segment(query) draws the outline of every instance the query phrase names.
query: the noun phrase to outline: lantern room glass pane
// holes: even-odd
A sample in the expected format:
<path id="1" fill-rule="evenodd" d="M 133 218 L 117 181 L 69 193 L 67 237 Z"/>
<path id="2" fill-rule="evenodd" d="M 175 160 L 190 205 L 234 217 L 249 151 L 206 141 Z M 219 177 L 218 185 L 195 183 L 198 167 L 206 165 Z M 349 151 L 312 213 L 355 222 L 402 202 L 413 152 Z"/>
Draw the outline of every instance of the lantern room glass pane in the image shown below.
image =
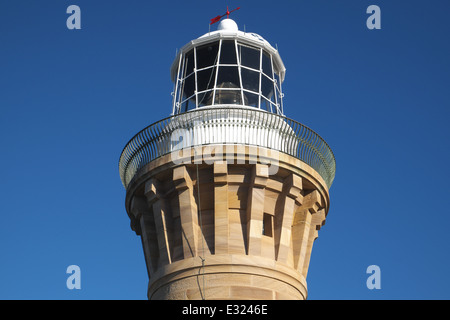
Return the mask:
<path id="1" fill-rule="evenodd" d="M 223 40 L 222 42 L 220 58 L 220 64 L 237 64 L 236 54 L 235 41 L 233 40 Z"/>
<path id="2" fill-rule="evenodd" d="M 195 90 L 195 76 L 196 75 L 192 74 L 184 80 L 183 88 L 182 92 L 184 97 L 189 97 L 193 95 Z"/>
<path id="3" fill-rule="evenodd" d="M 245 68 L 241 68 L 241 74 L 243 86 L 244 89 L 250 90 L 255 92 L 259 92 L 259 83 L 260 73 Z"/>
<path id="4" fill-rule="evenodd" d="M 259 49 L 255 49 L 245 46 L 239 45 L 239 56 L 241 65 L 249 67 L 258 70 L 260 69 L 260 51 Z"/>
<path id="5" fill-rule="evenodd" d="M 195 103 L 196 102 L 191 99 L 190 100 L 186 100 L 182 103 L 181 112 L 186 112 L 188 111 L 196 108 Z"/>
<path id="6" fill-rule="evenodd" d="M 264 75 L 262 75 L 261 80 L 261 92 L 266 98 L 270 100 L 272 98 L 274 91 L 274 85 L 273 81 Z"/>
<path id="7" fill-rule="evenodd" d="M 271 78 L 272 78 L 272 68 L 271 57 L 267 53 L 263 51 L 262 62 L 262 70 L 265 74 Z"/>
<path id="8" fill-rule="evenodd" d="M 217 80 L 217 88 L 240 88 L 240 82 L 239 78 L 238 67 L 236 66 L 220 66 L 219 68 Z"/>
<path id="9" fill-rule="evenodd" d="M 197 90 L 200 92 L 208 89 L 212 89 L 214 86 L 216 70 L 215 66 L 214 68 L 210 68 L 202 70 L 197 72 Z"/>
<path id="10" fill-rule="evenodd" d="M 241 91 L 239 90 L 218 89 L 217 89 L 216 92 L 214 102 L 215 105 L 220 104 L 233 104 L 242 105 L 242 100 Z"/>
<path id="11" fill-rule="evenodd" d="M 218 52 L 219 46 L 219 42 L 214 42 L 216 43 L 213 43 L 198 47 L 196 52 L 197 64 L 197 69 L 201 69 L 209 66 L 213 66 L 216 63 L 217 59 Z"/>
<path id="12" fill-rule="evenodd" d="M 246 91 L 244 91 L 244 105 L 248 106 L 257 107 L 258 109 L 259 105 L 259 99 L 260 95 Z"/>
<path id="13" fill-rule="evenodd" d="M 185 77 L 189 75 L 193 72 L 194 66 L 194 50 L 192 50 L 186 54 L 185 59 L 185 67 L 183 77 Z"/>
<path id="14" fill-rule="evenodd" d="M 271 103 L 271 102 L 264 98 L 261 98 L 261 109 L 269 112 L 273 112 L 274 107 Z"/>
<path id="15" fill-rule="evenodd" d="M 213 90 L 209 90 L 209 91 L 200 92 L 198 95 L 198 107 L 209 106 L 207 105 L 212 105 L 212 99 L 214 91 Z"/>

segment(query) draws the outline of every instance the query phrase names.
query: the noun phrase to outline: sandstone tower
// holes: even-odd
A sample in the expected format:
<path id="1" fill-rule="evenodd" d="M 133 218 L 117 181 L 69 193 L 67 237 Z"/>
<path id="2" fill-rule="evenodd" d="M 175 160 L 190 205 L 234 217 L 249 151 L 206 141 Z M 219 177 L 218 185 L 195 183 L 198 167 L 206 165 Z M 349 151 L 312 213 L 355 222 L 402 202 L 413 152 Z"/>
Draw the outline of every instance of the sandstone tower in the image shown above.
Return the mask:
<path id="1" fill-rule="evenodd" d="M 278 51 L 259 35 L 241 31 L 233 20 L 228 18 L 220 21 L 217 29 L 189 42 L 179 51 L 171 69 L 171 76 L 174 83 L 172 115 L 149 126 L 134 136 L 125 147 L 119 161 L 120 176 L 126 189 L 126 209 L 131 221 L 131 228 L 141 237 L 149 279 L 147 299 L 307 299 L 306 278 L 313 244 L 329 210 L 329 189 L 335 176 L 335 161 L 332 151 L 323 139 L 308 127 L 283 115 L 282 86 L 285 74 L 285 68 Z"/>

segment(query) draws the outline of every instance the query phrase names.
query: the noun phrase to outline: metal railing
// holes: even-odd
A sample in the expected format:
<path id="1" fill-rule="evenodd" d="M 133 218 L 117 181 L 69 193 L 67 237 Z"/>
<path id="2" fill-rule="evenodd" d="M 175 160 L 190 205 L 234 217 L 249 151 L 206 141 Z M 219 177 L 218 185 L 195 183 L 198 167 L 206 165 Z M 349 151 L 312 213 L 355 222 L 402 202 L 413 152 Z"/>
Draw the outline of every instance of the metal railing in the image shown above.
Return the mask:
<path id="1" fill-rule="evenodd" d="M 120 177 L 126 189 L 137 172 L 147 164 L 159 157 L 187 147 L 215 144 L 234 144 L 264 147 L 286 153 L 306 163 L 319 173 L 329 188 L 334 180 L 336 165 L 332 150 L 320 136 L 308 127 L 292 119 L 253 108 L 222 106 L 196 109 L 189 112 L 168 117 L 148 126 L 133 137 L 124 148 L 120 157 L 119 164 Z"/>

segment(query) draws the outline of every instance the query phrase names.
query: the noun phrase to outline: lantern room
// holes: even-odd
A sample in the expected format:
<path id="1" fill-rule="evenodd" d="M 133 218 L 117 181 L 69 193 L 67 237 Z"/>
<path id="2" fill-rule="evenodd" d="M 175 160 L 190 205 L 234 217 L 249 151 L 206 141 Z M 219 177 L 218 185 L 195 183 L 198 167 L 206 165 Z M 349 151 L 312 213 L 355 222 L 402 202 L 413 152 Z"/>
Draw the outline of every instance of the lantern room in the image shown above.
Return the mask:
<path id="1" fill-rule="evenodd" d="M 272 113 L 283 115 L 282 88 L 285 72 L 285 68 L 278 51 L 259 35 L 238 30 L 237 24 L 232 19 L 223 19 L 219 24 L 216 31 L 210 32 L 188 43 L 178 52 L 171 69 L 171 78 L 174 83 L 172 115 L 178 114 L 202 107 L 215 107 L 238 106 L 256 108 Z"/>

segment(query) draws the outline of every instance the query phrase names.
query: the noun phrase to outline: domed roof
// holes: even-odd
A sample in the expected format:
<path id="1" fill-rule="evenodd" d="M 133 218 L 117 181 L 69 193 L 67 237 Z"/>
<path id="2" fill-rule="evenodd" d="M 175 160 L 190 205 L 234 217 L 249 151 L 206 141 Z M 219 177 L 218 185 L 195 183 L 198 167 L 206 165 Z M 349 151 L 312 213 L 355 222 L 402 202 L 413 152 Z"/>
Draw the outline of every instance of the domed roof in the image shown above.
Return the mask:
<path id="1" fill-rule="evenodd" d="M 228 18 L 226 19 L 221 20 L 217 28 L 217 30 L 232 31 L 238 31 L 238 27 L 235 21 L 231 19 Z"/>

